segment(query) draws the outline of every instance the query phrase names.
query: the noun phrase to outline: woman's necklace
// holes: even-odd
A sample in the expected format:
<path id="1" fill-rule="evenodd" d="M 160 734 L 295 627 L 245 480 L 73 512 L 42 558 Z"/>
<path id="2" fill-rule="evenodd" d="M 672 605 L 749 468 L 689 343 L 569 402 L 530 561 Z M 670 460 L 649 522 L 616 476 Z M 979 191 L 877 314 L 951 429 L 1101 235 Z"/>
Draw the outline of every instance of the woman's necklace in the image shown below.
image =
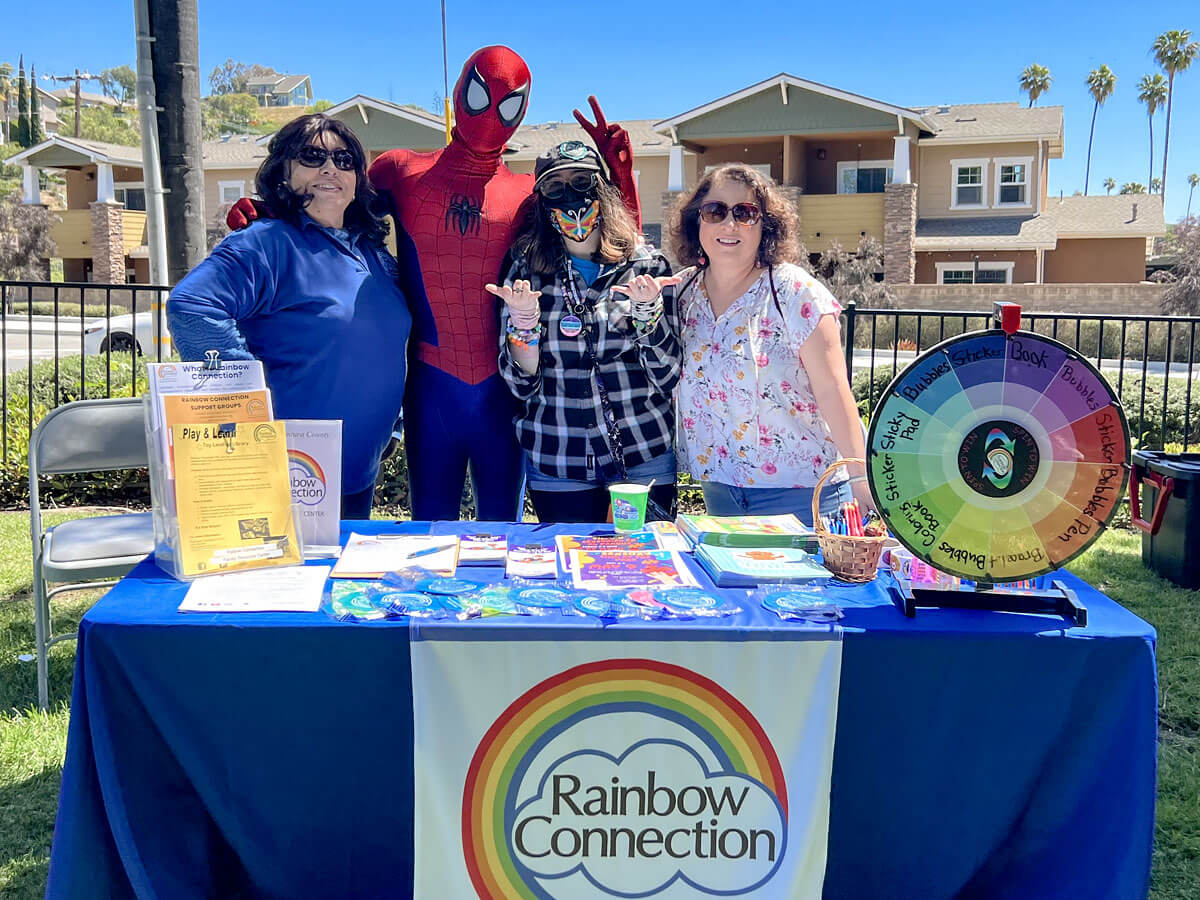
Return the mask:
<path id="1" fill-rule="evenodd" d="M 572 338 L 576 337 L 581 333 L 583 326 L 582 315 L 587 308 L 586 300 L 579 295 L 576 284 L 574 268 L 568 255 L 566 262 L 566 275 L 564 283 L 564 297 L 569 314 L 560 318 L 559 327 L 560 333 L 565 337 Z"/>

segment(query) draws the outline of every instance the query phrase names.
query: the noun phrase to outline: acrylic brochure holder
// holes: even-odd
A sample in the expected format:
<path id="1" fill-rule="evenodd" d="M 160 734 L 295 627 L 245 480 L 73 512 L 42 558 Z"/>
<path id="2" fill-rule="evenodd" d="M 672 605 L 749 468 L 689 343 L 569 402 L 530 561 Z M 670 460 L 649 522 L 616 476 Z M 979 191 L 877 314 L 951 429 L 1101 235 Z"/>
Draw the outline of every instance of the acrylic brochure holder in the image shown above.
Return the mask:
<path id="1" fill-rule="evenodd" d="M 234 563 L 213 569 L 209 572 L 185 573 L 181 553 L 182 541 L 176 494 L 171 462 L 164 452 L 168 445 L 160 428 L 156 426 L 150 398 L 147 394 L 143 399 L 149 466 L 154 534 L 154 561 L 163 570 L 177 580 L 190 581 L 207 574 L 291 563 L 259 561 L 254 565 Z M 289 507 L 293 527 L 289 541 L 294 541 L 299 560 L 303 562 L 304 552 L 300 511 L 294 500 Z M 277 425 L 283 430 L 283 422 L 265 423 L 232 423 L 215 427 L 228 430 L 229 435 L 236 434 L 236 429 L 254 427 L 263 424 Z"/>

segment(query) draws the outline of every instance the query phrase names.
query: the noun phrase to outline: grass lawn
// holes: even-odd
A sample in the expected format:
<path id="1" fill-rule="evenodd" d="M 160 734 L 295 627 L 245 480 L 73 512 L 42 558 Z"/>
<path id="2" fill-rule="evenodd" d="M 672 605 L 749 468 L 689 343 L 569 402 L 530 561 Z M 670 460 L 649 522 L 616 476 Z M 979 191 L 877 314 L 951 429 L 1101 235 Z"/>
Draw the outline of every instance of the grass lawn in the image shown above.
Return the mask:
<path id="1" fill-rule="evenodd" d="M 65 642 L 52 649 L 51 674 L 52 713 L 35 713 L 36 687 L 34 662 L 19 662 L 18 655 L 33 652 L 33 637 L 28 515 L 19 513 L 0 513 L 0 896 L 14 900 L 43 897 L 66 738 L 74 642 Z M 1141 563 L 1139 536 L 1128 531 L 1111 531 L 1069 568 L 1155 625 L 1159 635 L 1158 651 L 1160 702 L 1159 791 L 1152 893 L 1154 900 L 1200 900 L 1200 614 L 1200 591 L 1184 591 L 1148 573 Z M 61 631 L 72 626 L 95 598 L 94 594 L 69 595 L 56 605 L 56 628 Z M 77 513 L 52 513 L 50 521 L 59 521 Z"/>

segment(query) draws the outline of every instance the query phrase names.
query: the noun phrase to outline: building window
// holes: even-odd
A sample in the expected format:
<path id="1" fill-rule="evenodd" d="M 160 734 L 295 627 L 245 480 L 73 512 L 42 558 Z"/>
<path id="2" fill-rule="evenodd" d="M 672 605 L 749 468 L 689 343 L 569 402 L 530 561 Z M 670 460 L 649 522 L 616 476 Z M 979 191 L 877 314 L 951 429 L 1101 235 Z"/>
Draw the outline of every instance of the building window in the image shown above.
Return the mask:
<path id="1" fill-rule="evenodd" d="M 219 193 L 219 201 L 221 205 L 232 204 L 238 200 L 245 196 L 245 181 L 221 181 L 218 183 Z"/>
<path id="2" fill-rule="evenodd" d="M 977 209 L 986 207 L 985 186 L 984 178 L 988 161 L 983 158 L 973 160 L 952 160 L 952 182 L 951 209 Z"/>
<path id="3" fill-rule="evenodd" d="M 837 193 L 844 194 L 883 193 L 885 185 L 893 180 L 892 162 L 888 160 L 874 160 L 876 161 L 838 162 L 837 167 L 838 176 L 837 183 Z"/>
<path id="4" fill-rule="evenodd" d="M 1032 168 L 1032 158 L 1020 158 L 996 159 L 996 206 L 1030 207 L 1030 193 L 1029 174 Z"/>
<path id="5" fill-rule="evenodd" d="M 118 202 L 123 203 L 127 210 L 146 211 L 146 193 L 143 183 L 117 183 L 114 187 L 114 199 Z"/>
<path id="6" fill-rule="evenodd" d="M 1014 262 L 1005 262 L 989 261 L 976 263 L 968 259 L 967 261 L 944 262 L 936 262 L 937 283 L 945 285 L 980 284 L 1012 284 Z"/>

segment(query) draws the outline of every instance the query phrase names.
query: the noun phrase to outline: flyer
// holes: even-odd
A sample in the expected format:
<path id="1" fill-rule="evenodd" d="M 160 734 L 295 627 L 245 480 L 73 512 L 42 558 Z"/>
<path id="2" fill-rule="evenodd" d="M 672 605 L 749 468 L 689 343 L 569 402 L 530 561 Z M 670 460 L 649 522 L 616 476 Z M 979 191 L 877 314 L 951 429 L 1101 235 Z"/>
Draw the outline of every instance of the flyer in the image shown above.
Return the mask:
<path id="1" fill-rule="evenodd" d="M 288 420 L 284 422 L 286 428 L 289 475 L 293 502 L 298 514 L 307 556 L 335 556 L 340 544 L 341 467 L 342 455 L 342 424 L 340 420 Z"/>
<path id="2" fill-rule="evenodd" d="M 164 427 L 160 431 L 162 447 L 162 458 L 166 463 L 167 478 L 172 477 L 173 468 L 172 433 L 173 426 L 184 424 L 213 424 L 265 422 L 272 419 L 271 397 L 267 389 L 243 392 L 215 394 L 175 394 L 162 397 L 162 419 Z"/>
<path id="3" fill-rule="evenodd" d="M 287 471 L 286 440 L 281 422 L 220 426 L 208 424 L 176 425 L 173 430 L 176 472 L 174 487 L 179 529 L 179 574 L 184 577 L 226 571 L 302 563 L 302 552 L 293 515 Z"/>
<path id="4" fill-rule="evenodd" d="M 661 549 L 656 535 L 648 531 L 620 533 L 615 532 L 609 533 L 581 535 L 558 535 L 555 539 L 559 554 L 560 564 L 565 572 L 569 567 L 569 555 L 572 550 L 581 550 L 593 552 L 606 551 L 640 551 Z"/>
<path id="5" fill-rule="evenodd" d="M 184 599 L 179 608 L 179 612 L 258 612 L 262 611 L 315 612 L 319 611 L 326 579 L 331 568 L 327 566 L 297 566 L 280 569 L 231 572 L 201 577 L 192 582 Z"/>
<path id="6" fill-rule="evenodd" d="M 603 590 L 642 587 L 661 588 L 677 586 L 698 587 L 697 583 L 677 552 L 664 550 L 640 551 L 591 551 L 571 550 L 569 554 L 569 568 L 574 588 L 586 590 Z"/>

